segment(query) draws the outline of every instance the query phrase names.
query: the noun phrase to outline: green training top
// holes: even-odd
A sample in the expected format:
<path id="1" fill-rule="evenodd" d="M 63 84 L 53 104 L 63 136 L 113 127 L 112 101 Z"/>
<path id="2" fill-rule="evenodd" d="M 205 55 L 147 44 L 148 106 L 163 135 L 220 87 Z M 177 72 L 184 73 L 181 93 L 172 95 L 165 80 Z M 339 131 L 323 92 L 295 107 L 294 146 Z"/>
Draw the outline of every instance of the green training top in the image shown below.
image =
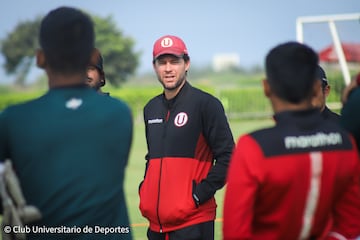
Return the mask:
<path id="1" fill-rule="evenodd" d="M 27 239 L 73 239 L 77 240 L 86 239 L 131 239 L 131 233 L 124 195 L 124 172 L 128 160 L 133 128 L 131 112 L 125 103 L 112 97 L 100 94 L 93 90 L 84 86 L 52 89 L 39 98 L 26 103 L 9 107 L 0 114 L 0 161 L 10 158 L 20 181 L 27 203 L 38 207 L 43 215 L 43 219 L 29 226 L 31 229 Z M 52 232 L 47 234 L 39 234 L 44 232 Z M 90 231 L 93 233 L 83 234 Z"/>

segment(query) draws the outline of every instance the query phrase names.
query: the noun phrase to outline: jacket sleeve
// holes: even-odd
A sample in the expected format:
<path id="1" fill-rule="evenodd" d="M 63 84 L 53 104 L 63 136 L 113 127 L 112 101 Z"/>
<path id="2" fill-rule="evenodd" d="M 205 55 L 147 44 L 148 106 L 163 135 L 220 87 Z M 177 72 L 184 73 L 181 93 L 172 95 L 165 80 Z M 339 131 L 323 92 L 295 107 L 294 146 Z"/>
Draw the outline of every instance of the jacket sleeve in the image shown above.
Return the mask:
<path id="1" fill-rule="evenodd" d="M 256 144 L 248 134 L 239 139 L 231 159 L 227 178 L 227 182 L 224 199 L 223 212 L 223 240 L 229 240 L 252 239 L 252 234 L 253 210 L 256 199 L 256 194 L 262 178 L 259 155 L 258 155 L 259 151 Z"/>
<path id="2" fill-rule="evenodd" d="M 4 112 L 0 112 L 0 162 L 4 162 L 6 158 L 10 158 L 8 146 L 8 138 L 7 140 L 8 135 L 7 133 L 8 129 L 6 116 L 6 110 L 2 111 Z"/>
<path id="3" fill-rule="evenodd" d="M 8 128 L 7 123 L 7 117 L 6 110 L 2 112 L 0 112 L 0 162 L 3 163 L 4 163 L 7 158 L 10 158 L 9 149 L 7 148 L 9 148 L 7 144 L 9 140 L 8 141 L 8 136 L 7 132 Z M 3 206 L 1 196 L 0 199 L 0 214 L 3 214 Z"/>
<path id="4" fill-rule="evenodd" d="M 202 107 L 202 116 L 203 134 L 212 152 L 215 161 L 206 178 L 197 185 L 194 188 L 193 196 L 197 204 L 201 204 L 213 197 L 216 191 L 224 186 L 229 162 L 234 145 L 234 140 L 221 102 L 217 98 L 212 98 Z"/>
<path id="5" fill-rule="evenodd" d="M 143 179 L 139 184 L 138 188 L 138 192 L 140 192 L 140 189 L 144 181 L 147 171 L 148 167 L 148 162 L 149 158 L 148 151 L 145 156 L 145 161 L 146 159 L 145 166 L 145 167 Z M 146 107 L 144 107 L 143 112 L 143 116 L 145 132 L 145 136 L 147 145 L 147 149 L 149 149 L 147 139 L 148 139 L 147 137 L 148 133 L 146 119 L 146 112 L 145 114 L 146 110 Z"/>
<path id="6" fill-rule="evenodd" d="M 126 157 L 126 165 L 128 165 L 128 163 L 132 146 L 133 142 L 133 135 L 134 131 L 133 120 L 133 116 L 131 110 L 128 105 L 126 105 L 128 113 L 127 117 L 127 121 L 128 131 L 126 132 L 128 136 L 129 139 L 127 147 L 127 153 L 128 153 Z M 124 115 L 123 118 L 125 117 Z M 126 133 L 121 133 L 124 134 Z"/>
<path id="7" fill-rule="evenodd" d="M 336 205 L 334 209 L 333 220 L 333 225 L 327 239 L 355 239 L 360 236 L 360 163 L 358 155 L 356 151 L 354 151 L 354 158 L 356 161 L 356 166 L 354 167 L 354 171 L 350 181 L 348 187 L 345 191 Z"/>

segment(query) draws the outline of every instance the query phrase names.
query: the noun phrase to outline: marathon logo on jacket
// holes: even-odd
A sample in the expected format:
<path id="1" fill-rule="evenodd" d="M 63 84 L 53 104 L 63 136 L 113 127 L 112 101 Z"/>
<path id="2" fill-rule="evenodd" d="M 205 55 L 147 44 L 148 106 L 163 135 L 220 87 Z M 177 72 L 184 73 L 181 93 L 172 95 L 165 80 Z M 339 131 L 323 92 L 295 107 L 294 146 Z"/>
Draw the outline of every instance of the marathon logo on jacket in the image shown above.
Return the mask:
<path id="1" fill-rule="evenodd" d="M 327 134 L 322 132 L 320 132 L 312 135 L 296 136 L 289 136 L 285 137 L 284 141 L 286 149 L 305 148 L 310 148 L 323 147 L 328 146 L 339 145 L 343 143 L 342 135 L 340 133 L 336 132 L 332 132 Z"/>
<path id="2" fill-rule="evenodd" d="M 150 119 L 148 120 L 148 124 L 158 124 L 163 123 L 163 119 L 157 118 L 155 119 Z"/>

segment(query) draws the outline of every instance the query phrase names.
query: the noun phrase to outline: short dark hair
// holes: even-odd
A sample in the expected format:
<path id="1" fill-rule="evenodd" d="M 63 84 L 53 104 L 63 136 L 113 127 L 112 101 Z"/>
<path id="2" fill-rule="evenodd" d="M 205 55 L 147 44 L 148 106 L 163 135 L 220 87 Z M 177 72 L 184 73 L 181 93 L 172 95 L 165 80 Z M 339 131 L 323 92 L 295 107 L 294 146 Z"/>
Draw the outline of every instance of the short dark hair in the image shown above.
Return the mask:
<path id="1" fill-rule="evenodd" d="M 69 7 L 60 7 L 49 12 L 44 18 L 41 23 L 39 38 L 40 45 L 44 52 L 46 58 L 46 62 L 52 70 L 56 72 L 69 73 L 85 71 L 90 59 L 94 46 L 94 38 L 95 40 L 93 23 L 90 18 L 79 10 Z"/>
<path id="2" fill-rule="evenodd" d="M 188 54 L 184 54 L 183 57 L 184 61 L 187 62 L 191 59 L 190 58 Z"/>
<path id="3" fill-rule="evenodd" d="M 282 99 L 292 103 L 298 103 L 311 96 L 311 89 L 316 79 L 316 73 L 318 65 L 318 56 L 315 51 L 308 46 L 297 42 L 286 42 L 275 47 L 266 55 L 266 73 L 268 81 L 272 89 L 277 96 Z"/>
<path id="4" fill-rule="evenodd" d="M 328 82 L 326 74 L 324 69 L 319 65 L 318 64 L 317 73 L 317 78 L 321 81 L 322 85 L 322 89 L 324 92 L 327 85 L 328 87 Z"/>

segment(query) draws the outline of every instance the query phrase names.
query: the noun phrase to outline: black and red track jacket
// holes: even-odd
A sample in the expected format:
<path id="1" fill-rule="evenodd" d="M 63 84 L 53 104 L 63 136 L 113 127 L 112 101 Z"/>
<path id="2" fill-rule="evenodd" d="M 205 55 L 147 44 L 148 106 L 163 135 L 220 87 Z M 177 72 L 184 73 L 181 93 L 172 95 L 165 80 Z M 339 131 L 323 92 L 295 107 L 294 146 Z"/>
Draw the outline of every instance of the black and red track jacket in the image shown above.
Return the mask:
<path id="1" fill-rule="evenodd" d="M 223 232 L 224 240 L 255 239 L 350 239 L 360 236 L 360 164 L 354 139 L 334 121 L 323 119 L 317 109 L 313 110 L 281 112 L 275 115 L 276 126 L 243 135 L 239 140 L 232 156 L 228 173 L 224 204 L 223 221 Z"/>
<path id="2" fill-rule="evenodd" d="M 144 118 L 148 152 L 146 156 L 147 165 L 144 179 L 139 189 L 140 199 L 140 208 L 142 215 L 150 221 L 150 230 L 158 232 L 166 232 L 175 230 L 195 224 L 214 220 L 216 213 L 216 204 L 214 196 L 216 191 L 224 186 L 228 165 L 234 145 L 233 137 L 221 103 L 217 98 L 191 86 L 187 81 L 176 97 L 168 101 L 163 94 L 159 95 L 148 102 L 144 109 Z M 194 201 L 193 194 L 198 198 L 198 202 Z"/>

